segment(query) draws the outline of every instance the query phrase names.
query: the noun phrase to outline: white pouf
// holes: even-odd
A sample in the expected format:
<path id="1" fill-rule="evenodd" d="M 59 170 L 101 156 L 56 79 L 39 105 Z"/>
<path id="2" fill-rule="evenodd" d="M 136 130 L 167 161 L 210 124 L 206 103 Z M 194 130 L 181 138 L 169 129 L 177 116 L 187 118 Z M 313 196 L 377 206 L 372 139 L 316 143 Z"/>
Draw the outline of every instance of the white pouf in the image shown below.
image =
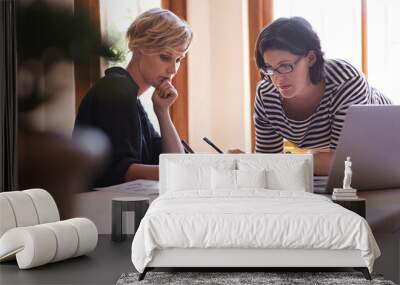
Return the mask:
<path id="1" fill-rule="evenodd" d="M 42 189 L 30 189 L 23 191 L 17 191 L 0 193 L 0 262 L 16 259 L 20 269 L 26 269 L 83 255 L 95 249 L 98 241 L 98 232 L 94 223 L 88 219 L 84 218 L 75 218 L 63 221 L 59 221 L 60 217 L 55 201 L 49 193 Z"/>

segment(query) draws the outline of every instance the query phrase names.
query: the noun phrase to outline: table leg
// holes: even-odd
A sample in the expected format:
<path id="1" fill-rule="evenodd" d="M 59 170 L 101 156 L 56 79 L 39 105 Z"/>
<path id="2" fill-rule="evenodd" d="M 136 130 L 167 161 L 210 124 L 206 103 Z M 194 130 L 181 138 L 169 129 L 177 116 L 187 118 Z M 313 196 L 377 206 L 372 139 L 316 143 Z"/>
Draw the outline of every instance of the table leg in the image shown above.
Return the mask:
<path id="1" fill-rule="evenodd" d="M 122 211 L 123 213 L 122 205 L 123 204 L 118 201 L 112 201 L 112 241 L 121 241 L 123 240 L 122 229 Z"/>
<path id="2" fill-rule="evenodd" d="M 149 206 L 149 201 L 141 201 L 137 203 L 135 203 L 135 210 L 134 208 L 135 214 L 135 232 L 136 232 L 142 219 L 144 216 Z"/>

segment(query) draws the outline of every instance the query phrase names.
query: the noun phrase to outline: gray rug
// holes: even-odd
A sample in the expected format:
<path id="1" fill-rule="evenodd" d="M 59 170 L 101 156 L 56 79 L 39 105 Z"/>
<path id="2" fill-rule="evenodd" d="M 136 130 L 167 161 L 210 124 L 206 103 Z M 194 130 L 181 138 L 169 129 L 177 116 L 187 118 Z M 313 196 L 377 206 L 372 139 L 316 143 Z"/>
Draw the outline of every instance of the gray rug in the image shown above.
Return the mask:
<path id="1" fill-rule="evenodd" d="M 148 272 L 144 280 L 138 281 L 139 273 L 133 273 L 123 274 L 115 285 L 136 285 L 155 284 L 159 285 L 168 284 L 174 285 L 199 284 L 211 284 L 215 285 L 219 284 L 228 285 L 238 284 L 242 285 L 249 284 L 269 284 L 273 285 L 312 284 L 342 285 L 349 284 L 363 284 L 396 285 L 391 281 L 384 280 L 382 276 L 376 275 L 372 275 L 373 281 L 366 280 L 361 272 Z"/>

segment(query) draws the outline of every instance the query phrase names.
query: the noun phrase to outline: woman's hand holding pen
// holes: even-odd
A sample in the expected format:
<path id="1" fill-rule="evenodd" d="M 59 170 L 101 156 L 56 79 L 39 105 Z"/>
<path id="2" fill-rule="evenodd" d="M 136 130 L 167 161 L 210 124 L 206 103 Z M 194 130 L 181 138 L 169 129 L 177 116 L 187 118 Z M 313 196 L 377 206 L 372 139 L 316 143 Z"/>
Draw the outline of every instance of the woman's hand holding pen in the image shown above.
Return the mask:
<path id="1" fill-rule="evenodd" d="M 169 80 L 164 80 L 156 89 L 154 93 L 153 94 L 152 98 L 154 110 L 157 115 L 162 114 L 169 111 L 170 106 L 175 102 L 178 96 L 178 93 L 174 86 L 173 86 Z"/>
<path id="2" fill-rule="evenodd" d="M 238 154 L 245 153 L 245 152 L 239 149 L 229 149 L 227 152 L 227 153 L 232 154 Z"/>

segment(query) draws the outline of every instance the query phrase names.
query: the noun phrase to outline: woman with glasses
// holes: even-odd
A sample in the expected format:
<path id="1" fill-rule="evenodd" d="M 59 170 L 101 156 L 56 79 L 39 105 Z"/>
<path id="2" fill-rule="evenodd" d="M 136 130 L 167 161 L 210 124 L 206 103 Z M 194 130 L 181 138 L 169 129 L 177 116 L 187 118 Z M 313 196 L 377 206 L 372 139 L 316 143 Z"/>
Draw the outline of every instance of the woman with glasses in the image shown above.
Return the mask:
<path id="1" fill-rule="evenodd" d="M 113 67 L 106 70 L 104 75 L 89 91 L 81 103 L 75 123 L 75 127 L 88 126 L 100 129 L 107 135 L 111 143 L 111 158 L 107 168 L 98 178 L 95 182 L 96 187 L 108 186 L 138 179 L 145 179 L 158 180 L 158 170 L 159 154 L 163 152 L 176 153 L 183 153 L 183 148 L 176 130 L 170 116 L 170 108 L 177 98 L 178 94 L 171 82 L 177 71 L 190 46 L 192 38 L 192 31 L 187 23 L 168 10 L 156 8 L 145 12 L 138 16 L 129 27 L 127 32 L 128 46 L 132 53 L 132 57 L 127 67 Z M 161 136 L 154 129 L 143 107 L 138 98 L 152 86 L 156 88 L 152 96 L 153 107 L 159 123 Z"/>
<path id="2" fill-rule="evenodd" d="M 347 111 L 350 106 L 356 104 L 391 104 L 389 99 L 369 85 L 364 75 L 348 62 L 340 59 L 324 59 L 320 44 L 320 39 L 306 20 L 300 17 L 292 18 L 279 18 L 265 28 L 260 34 L 256 43 L 255 58 L 262 77 L 257 86 L 254 113 L 256 136 L 256 152 L 265 153 L 276 153 L 283 152 L 283 139 L 287 139 L 298 147 L 310 150 L 314 155 L 314 174 L 319 175 L 328 175 L 331 160 L 335 151 Z"/>

